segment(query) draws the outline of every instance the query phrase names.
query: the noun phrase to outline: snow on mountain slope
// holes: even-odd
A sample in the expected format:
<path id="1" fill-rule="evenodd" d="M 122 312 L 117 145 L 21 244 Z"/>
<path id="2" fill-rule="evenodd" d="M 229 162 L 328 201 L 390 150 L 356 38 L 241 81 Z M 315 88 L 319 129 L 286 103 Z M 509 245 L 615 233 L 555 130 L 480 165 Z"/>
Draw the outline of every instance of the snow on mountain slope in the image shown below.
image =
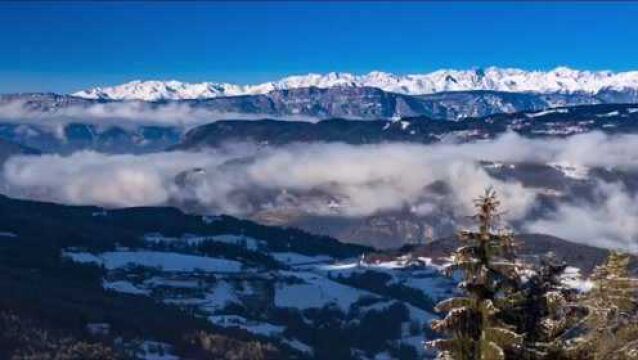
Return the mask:
<path id="1" fill-rule="evenodd" d="M 141 266 L 159 268 L 165 271 L 179 272 L 198 271 L 218 273 L 236 273 L 241 271 L 241 263 L 230 260 L 197 256 L 166 252 L 142 251 L 118 251 L 116 252 L 106 252 L 98 257 L 88 253 L 69 253 L 68 256 L 77 262 L 94 263 L 103 266 L 107 269 L 111 270 L 131 266 Z"/>
<path id="2" fill-rule="evenodd" d="M 142 237 L 142 248 L 133 251 L 128 248 L 99 253 L 72 248 L 61 251 L 63 258 L 79 263 L 100 265 L 105 271 L 101 286 L 106 290 L 133 295 L 151 297 L 157 301 L 196 313 L 214 325 L 259 335 L 308 355 L 320 352 L 321 327 L 328 321 L 337 327 L 328 330 L 359 334 L 381 321 L 389 328 L 375 340 L 384 344 L 359 341 L 354 334 L 347 346 L 381 358 L 381 354 L 402 348 L 411 350 L 402 359 L 431 358 L 422 345 L 426 338 L 430 339 L 432 334 L 424 330 L 437 316 L 431 311 L 434 302 L 455 292 L 456 282 L 446 277 L 430 261 L 408 262 L 403 258 L 383 262 L 367 263 L 361 258 L 338 258 L 325 253 L 303 254 L 291 250 L 287 252 L 271 251 L 269 241 L 233 234 L 211 236 L 186 233 L 176 237 L 165 236 L 160 233 L 148 233 Z M 225 255 L 234 260 L 211 257 L 197 249 L 218 249 L 221 244 Z M 270 257 L 275 261 L 269 266 L 254 260 Z M 369 288 L 367 279 L 374 279 L 375 286 Z M 243 265 L 241 272 L 225 270 L 238 270 L 234 265 Z M 373 356 L 352 356 L 357 359 L 367 359 Z M 260 244 L 258 248 L 251 248 L 251 243 Z"/>
<path id="3" fill-rule="evenodd" d="M 327 74 L 312 74 L 287 77 L 276 81 L 253 85 L 240 85 L 225 83 L 204 82 L 200 83 L 188 83 L 176 81 L 142 81 L 138 80 L 112 87 L 98 87 L 73 93 L 75 96 L 92 99 L 141 100 L 151 101 L 160 100 L 200 99 L 227 96 L 264 94 L 271 91 L 310 87 L 327 88 L 338 86 L 361 87 L 375 87 L 387 91 L 412 95 L 428 94 L 449 91 L 488 90 L 513 92 L 572 93 L 580 92 L 592 94 L 605 90 L 638 90 L 638 71 L 620 72 L 616 73 L 608 71 L 584 71 L 561 67 L 546 72 L 540 71 L 527 71 L 519 69 L 490 67 L 486 69 L 462 70 L 441 70 L 425 74 L 399 75 L 383 72 L 375 71 L 362 75 L 332 72 Z"/>

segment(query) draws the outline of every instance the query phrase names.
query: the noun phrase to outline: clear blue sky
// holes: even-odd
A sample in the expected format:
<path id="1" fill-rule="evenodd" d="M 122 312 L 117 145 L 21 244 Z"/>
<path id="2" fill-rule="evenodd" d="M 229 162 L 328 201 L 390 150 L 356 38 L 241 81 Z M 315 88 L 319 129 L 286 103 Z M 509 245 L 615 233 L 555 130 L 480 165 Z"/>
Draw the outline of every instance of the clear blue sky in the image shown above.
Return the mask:
<path id="1" fill-rule="evenodd" d="M 614 4 L 565 2 L 557 4 L 532 2 L 522 3 L 468 3 L 418 2 L 395 3 L 281 2 L 277 3 L 221 2 L 166 3 L 158 2 L 17 3 L 0 2 L 0 92 L 27 91 L 69 91 L 97 85 L 111 85 L 134 79 L 175 79 L 189 81 L 224 81 L 242 83 L 262 82 L 290 74 L 313 72 L 345 71 L 358 73 L 379 70 L 401 73 L 427 72 L 441 68 L 468 68 L 494 65 L 538 69 L 549 69 L 559 65 L 592 70 L 604 69 L 619 70 L 638 69 L 638 3 L 627 2 Z"/>

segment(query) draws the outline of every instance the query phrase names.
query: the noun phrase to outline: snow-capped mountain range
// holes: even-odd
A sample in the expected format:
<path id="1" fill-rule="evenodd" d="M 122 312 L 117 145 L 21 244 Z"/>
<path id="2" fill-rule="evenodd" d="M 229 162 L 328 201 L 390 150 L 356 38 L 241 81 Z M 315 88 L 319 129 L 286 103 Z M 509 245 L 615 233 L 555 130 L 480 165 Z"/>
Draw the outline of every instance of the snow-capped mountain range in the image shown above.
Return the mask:
<path id="1" fill-rule="evenodd" d="M 441 70 L 425 74 L 398 75 L 376 71 L 361 75 L 333 72 L 326 74 L 311 74 L 287 77 L 279 80 L 255 85 L 242 85 L 210 82 L 190 83 L 175 81 L 143 81 L 137 80 L 113 87 L 98 87 L 77 92 L 72 95 L 92 99 L 131 100 L 143 100 L 147 101 L 168 100 L 201 99 L 230 96 L 266 94 L 274 90 L 284 90 L 309 87 L 328 88 L 341 86 L 350 87 L 372 87 L 395 93 L 411 95 L 419 95 L 450 91 L 488 90 L 510 92 L 563 93 L 581 93 L 594 94 L 604 90 L 614 90 L 619 91 L 638 90 L 638 71 L 621 72 L 601 71 L 584 71 L 563 67 L 559 67 L 549 71 L 529 71 L 511 68 L 490 67 L 486 69 L 460 70 Z"/>

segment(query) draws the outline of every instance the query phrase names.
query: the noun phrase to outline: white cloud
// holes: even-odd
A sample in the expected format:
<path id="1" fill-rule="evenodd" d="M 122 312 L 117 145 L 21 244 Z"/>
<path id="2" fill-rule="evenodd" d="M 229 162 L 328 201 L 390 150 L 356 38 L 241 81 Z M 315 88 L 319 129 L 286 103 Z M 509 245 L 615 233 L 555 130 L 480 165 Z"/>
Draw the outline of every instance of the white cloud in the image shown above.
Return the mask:
<path id="1" fill-rule="evenodd" d="M 600 201 L 593 203 L 582 201 L 575 203 L 561 204 L 556 211 L 546 214 L 543 218 L 526 224 L 524 228 L 527 232 L 546 233 L 574 241 L 600 247 L 605 247 L 634 252 L 638 253 L 638 201 L 638 197 L 629 193 L 621 184 L 600 182 L 596 188 Z"/>
<path id="2" fill-rule="evenodd" d="M 181 103 L 170 103 L 157 104 L 141 101 L 110 102 L 85 105 L 70 105 L 44 110 L 30 108 L 24 100 L 14 100 L 0 103 L 0 120 L 7 122 L 25 123 L 46 126 L 56 127 L 73 122 L 78 122 L 106 126 L 135 127 L 143 125 L 170 126 L 186 128 L 226 119 L 241 120 L 272 119 L 316 122 L 320 119 L 303 115 L 279 116 L 264 114 L 254 114 L 216 111 Z"/>
<path id="3" fill-rule="evenodd" d="M 397 209 L 417 202 L 427 185 L 437 181 L 451 184 L 454 190 L 454 202 L 469 211 L 472 198 L 486 186 L 493 185 L 505 194 L 517 198 L 517 205 L 523 213 L 534 198 L 523 193 L 520 184 L 503 182 L 492 178 L 471 159 L 442 157 L 438 146 L 395 144 L 357 146 L 343 144 L 293 144 L 276 148 L 259 148 L 245 144 L 203 152 L 172 152 L 143 155 L 109 155 L 92 152 L 78 152 L 69 156 L 49 155 L 12 157 L 4 166 L 4 179 L 12 192 L 73 204 L 93 204 L 109 206 L 159 205 L 171 199 L 191 198 L 223 212 L 239 214 L 254 210 L 250 201 L 243 201 L 236 194 L 258 192 L 265 193 L 317 191 L 341 200 L 341 214 L 347 216 L 364 216 L 380 211 Z M 176 175 L 195 168 L 203 169 L 205 173 L 195 173 L 190 176 L 188 191 L 182 191 L 176 184 Z M 301 203 L 301 210 L 312 213 L 326 213 L 333 210 L 325 206 L 314 207 Z"/>
<path id="4" fill-rule="evenodd" d="M 537 196 L 541 189 L 525 187 L 519 182 L 494 179 L 477 161 L 567 163 L 589 167 L 612 167 L 637 170 L 638 135 L 612 137 L 594 133 L 562 139 L 526 139 L 514 134 L 507 134 L 495 140 L 461 144 L 422 145 L 397 143 L 359 146 L 333 143 L 294 144 L 285 146 L 260 148 L 249 144 L 239 144 L 202 152 L 172 152 L 141 155 L 108 155 L 91 152 L 79 152 L 66 157 L 55 155 L 13 157 L 5 163 L 3 175 L 7 194 L 72 204 L 93 204 L 111 207 L 196 202 L 214 211 L 244 216 L 267 208 L 284 209 L 299 213 L 356 217 L 409 207 L 422 214 L 432 213 L 442 206 L 450 207 L 457 218 L 472 213 L 472 200 L 490 185 L 497 190 L 507 211 L 505 220 L 523 222 L 523 230 L 548 233 L 585 243 L 630 249 L 638 231 L 634 221 L 638 215 L 638 199 L 619 184 L 597 183 L 597 202 L 564 202 L 541 219 L 530 220 L 529 213 L 538 205 Z M 450 192 L 428 190 L 428 185 L 446 183 Z"/>

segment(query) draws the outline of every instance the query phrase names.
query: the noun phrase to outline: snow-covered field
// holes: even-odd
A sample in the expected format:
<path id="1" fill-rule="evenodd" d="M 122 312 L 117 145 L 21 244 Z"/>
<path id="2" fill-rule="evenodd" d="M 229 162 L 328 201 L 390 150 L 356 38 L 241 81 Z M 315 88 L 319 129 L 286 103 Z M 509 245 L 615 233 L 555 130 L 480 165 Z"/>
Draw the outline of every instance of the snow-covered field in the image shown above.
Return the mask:
<path id="1" fill-rule="evenodd" d="M 421 342 L 425 337 L 423 330 L 436 316 L 430 310 L 411 304 L 388 293 L 360 288 L 343 280 L 355 275 L 372 272 L 389 275 L 388 286 L 415 289 L 437 300 L 455 290 L 455 283 L 442 275 L 437 267 L 422 261 L 416 266 L 403 260 L 370 263 L 357 259 L 336 259 L 326 254 L 306 255 L 293 252 L 265 252 L 282 265 L 280 269 L 261 269 L 254 264 L 248 265 L 237 260 L 208 257 L 197 253 L 195 249 L 205 241 L 217 241 L 243 248 L 256 249 L 261 241 L 228 235 L 209 237 L 190 235 L 175 238 L 165 237 L 160 234 L 151 234 L 144 237 L 145 243 L 154 249 L 124 249 L 99 253 L 69 249 L 61 254 L 72 261 L 101 266 L 107 271 L 102 285 L 107 290 L 142 296 L 149 296 L 159 301 L 195 311 L 216 326 L 241 329 L 259 336 L 264 336 L 307 355 L 314 352 L 312 340 L 290 331 L 285 319 L 252 309 L 272 307 L 298 313 L 310 327 L 315 326 L 312 311 L 331 308 L 341 312 L 348 318 L 343 326 L 358 327 L 362 315 L 372 312 L 382 314 L 394 306 L 405 306 L 409 319 L 403 325 L 400 337 L 388 341 L 393 346 L 412 346 L 417 353 L 424 355 Z M 176 251 L 174 246 L 161 251 L 155 246 L 160 243 L 181 244 L 191 246 Z"/>
<path id="2" fill-rule="evenodd" d="M 314 272 L 302 272 L 285 272 L 283 275 L 292 277 L 300 282 L 289 284 L 283 283 L 277 284 L 275 288 L 275 306 L 283 308 L 294 308 L 303 310 L 311 308 L 321 308 L 333 304 L 346 311 L 363 296 L 375 296 L 370 293 L 340 284 Z"/>
<path id="3" fill-rule="evenodd" d="M 242 270 L 242 264 L 236 261 L 169 252 L 143 251 L 119 251 L 107 252 L 96 255 L 83 252 L 68 252 L 64 254 L 76 262 L 93 263 L 102 266 L 109 270 L 134 266 L 157 268 L 163 271 L 172 272 L 204 272 L 227 273 L 235 273 Z"/>
<path id="4" fill-rule="evenodd" d="M 380 316 L 397 316 L 394 321 L 399 321 L 399 331 L 386 340 L 383 350 L 371 356 L 369 350 L 353 348 L 354 353 L 360 353 L 362 358 L 394 358 L 387 352 L 400 347 L 411 347 L 420 358 L 428 358 L 432 355 L 422 345 L 428 335 L 424 330 L 438 316 L 432 310 L 432 304 L 457 294 L 458 277 L 449 278 L 443 275 L 441 270 L 450 260 L 405 255 L 386 259 L 336 258 L 326 254 L 300 254 L 293 251 L 283 252 L 269 251 L 267 242 L 235 235 L 209 236 L 186 235 L 178 237 L 167 237 L 160 234 L 147 234 L 141 243 L 150 248 L 131 249 L 125 248 L 94 254 L 83 249 L 67 249 L 61 256 L 76 262 L 101 266 L 106 272 L 101 286 L 106 290 L 141 296 L 149 296 L 158 301 L 192 311 L 216 326 L 236 329 L 266 338 L 300 353 L 311 356 L 315 350 L 312 337 L 307 336 L 329 316 L 341 315 L 329 320 L 341 323 L 342 328 L 353 330 L 370 325 L 366 317 L 374 319 Z M 280 266 L 261 266 L 253 261 L 247 264 L 242 258 L 230 259 L 206 256 L 197 250 L 207 241 L 218 242 L 234 246 L 247 254 L 253 252 L 268 256 Z M 565 285 L 585 291 L 592 285 L 581 279 L 579 269 L 569 267 L 562 278 Z"/>

